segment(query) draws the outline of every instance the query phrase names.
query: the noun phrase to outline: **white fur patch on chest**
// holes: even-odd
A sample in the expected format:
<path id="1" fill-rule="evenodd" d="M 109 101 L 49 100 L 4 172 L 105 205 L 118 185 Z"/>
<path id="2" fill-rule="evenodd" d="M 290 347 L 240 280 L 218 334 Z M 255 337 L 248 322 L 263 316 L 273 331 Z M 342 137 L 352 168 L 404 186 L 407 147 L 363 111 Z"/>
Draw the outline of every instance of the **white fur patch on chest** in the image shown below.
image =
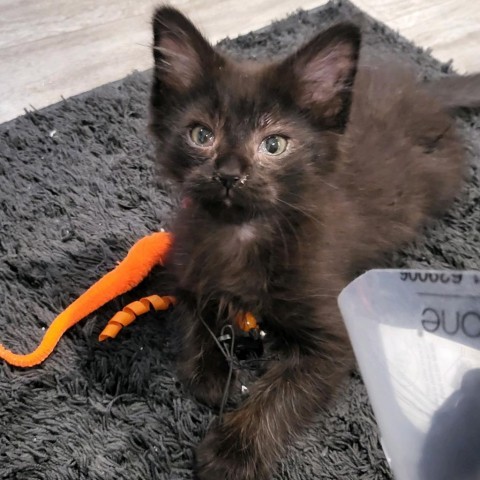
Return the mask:
<path id="1" fill-rule="evenodd" d="M 241 226 L 235 227 L 234 234 L 237 240 L 242 243 L 248 243 L 256 239 L 256 229 L 253 225 L 249 224 L 242 224 Z"/>

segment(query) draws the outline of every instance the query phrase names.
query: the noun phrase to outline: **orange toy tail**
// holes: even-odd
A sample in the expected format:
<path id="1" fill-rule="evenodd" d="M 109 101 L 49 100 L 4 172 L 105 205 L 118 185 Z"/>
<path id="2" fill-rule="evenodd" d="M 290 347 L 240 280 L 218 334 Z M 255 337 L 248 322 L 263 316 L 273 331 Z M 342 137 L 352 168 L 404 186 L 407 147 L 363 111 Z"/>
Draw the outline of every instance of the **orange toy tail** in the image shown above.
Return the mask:
<path id="1" fill-rule="evenodd" d="M 167 310 L 170 306 L 175 304 L 175 298 L 171 296 L 165 296 L 151 295 L 129 304 L 122 309 L 122 311 L 117 312 L 104 329 L 99 336 L 99 341 L 103 341 L 109 338 L 115 338 L 122 328 L 131 324 L 136 318 L 138 316 L 148 312 L 149 312 L 151 307 L 156 311 L 163 310 Z"/>
<path id="2" fill-rule="evenodd" d="M 26 354 L 16 354 L 10 351 L 0 344 L 0 358 L 15 366 L 26 367 L 37 365 L 46 359 L 51 353 L 64 333 L 70 328 L 88 315 L 118 296 L 130 290 L 139 284 L 148 274 L 155 265 L 162 264 L 172 242 L 170 234 L 162 232 L 152 234 L 141 239 L 131 248 L 126 257 L 116 268 L 107 274 L 91 287 L 60 314 L 54 320 L 46 332 L 40 344 L 33 352 Z"/>

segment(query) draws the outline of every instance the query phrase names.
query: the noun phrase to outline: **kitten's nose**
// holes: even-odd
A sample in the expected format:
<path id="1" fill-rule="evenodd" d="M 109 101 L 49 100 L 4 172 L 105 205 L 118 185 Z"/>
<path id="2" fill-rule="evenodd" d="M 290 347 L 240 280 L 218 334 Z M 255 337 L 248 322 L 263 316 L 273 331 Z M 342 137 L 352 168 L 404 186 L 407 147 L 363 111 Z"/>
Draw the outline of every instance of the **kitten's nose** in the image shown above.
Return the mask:
<path id="1" fill-rule="evenodd" d="M 239 175 L 224 173 L 220 171 L 219 172 L 217 171 L 214 176 L 214 179 L 219 182 L 228 190 L 232 189 L 238 182 L 240 180 L 240 176 Z"/>
<path id="2" fill-rule="evenodd" d="M 244 166 L 241 158 L 235 155 L 230 155 L 230 156 L 221 158 L 216 160 L 213 179 L 222 184 L 225 189 L 229 190 L 235 187 L 241 179 L 243 174 Z"/>

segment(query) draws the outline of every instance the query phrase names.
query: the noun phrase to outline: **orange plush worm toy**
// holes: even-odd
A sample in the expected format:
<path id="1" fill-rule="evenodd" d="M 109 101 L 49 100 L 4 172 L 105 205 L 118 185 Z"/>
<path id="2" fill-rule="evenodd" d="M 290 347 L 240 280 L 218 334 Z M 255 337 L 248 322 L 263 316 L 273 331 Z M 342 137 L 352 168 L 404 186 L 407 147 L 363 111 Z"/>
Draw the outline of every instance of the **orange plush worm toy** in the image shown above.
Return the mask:
<path id="1" fill-rule="evenodd" d="M 0 358 L 15 366 L 24 367 L 31 367 L 44 361 L 52 352 L 62 336 L 71 327 L 90 314 L 116 297 L 130 290 L 139 284 L 156 265 L 162 265 L 172 242 L 171 235 L 165 232 L 158 232 L 142 238 L 132 247 L 123 261 L 113 270 L 107 274 L 91 287 L 60 314 L 54 320 L 47 330 L 40 344 L 33 352 L 26 354 L 16 354 L 10 351 L 0 344 Z M 100 340 L 114 337 L 122 327 L 127 325 L 133 321 L 137 315 L 147 312 L 151 306 L 156 310 L 165 309 L 175 302 L 173 297 L 159 297 L 155 295 L 132 303 L 114 316 L 100 336 Z"/>
<path id="2" fill-rule="evenodd" d="M 116 297 L 131 290 L 143 280 L 156 265 L 163 265 L 166 256 L 172 244 L 172 238 L 170 234 L 165 232 L 158 232 L 140 239 L 130 250 L 124 260 L 119 263 L 117 267 L 107 274 L 91 287 L 54 319 L 37 348 L 33 352 L 26 354 L 15 354 L 0 344 L 0 358 L 12 365 L 20 367 L 30 367 L 40 364 L 51 354 L 65 332 L 81 320 Z M 100 341 L 110 338 L 114 338 L 122 328 L 133 322 L 137 316 L 149 311 L 152 306 L 154 310 L 165 310 L 175 303 L 175 298 L 171 296 L 164 296 L 152 295 L 129 304 L 113 317 L 99 336 Z M 247 332 L 258 327 L 255 317 L 249 312 L 237 316 L 236 325 L 242 330 Z"/>

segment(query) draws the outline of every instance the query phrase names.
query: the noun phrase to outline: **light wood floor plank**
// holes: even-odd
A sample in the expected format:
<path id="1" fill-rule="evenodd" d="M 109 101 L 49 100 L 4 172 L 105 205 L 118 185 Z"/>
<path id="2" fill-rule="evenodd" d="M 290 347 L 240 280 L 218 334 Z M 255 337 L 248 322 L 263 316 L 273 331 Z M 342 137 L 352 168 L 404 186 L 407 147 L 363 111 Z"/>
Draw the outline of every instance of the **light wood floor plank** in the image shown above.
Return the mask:
<path id="1" fill-rule="evenodd" d="M 41 108 L 68 97 L 121 78 L 135 70 L 144 70 L 151 66 L 150 41 L 150 18 L 157 0 L 0 0 L 0 123 L 13 118 L 31 106 Z M 461 71 L 480 71 L 480 0 L 355 0 L 358 6 L 422 46 L 432 48 L 434 55 L 443 60 L 454 58 L 454 65 Z M 209 4 L 201 0 L 175 0 L 170 3 L 180 8 L 192 18 L 212 41 L 257 29 L 300 8 L 308 9 L 323 4 L 326 0 L 223 0 Z"/>
<path id="2" fill-rule="evenodd" d="M 357 6 L 383 22 L 420 46 L 431 48 L 434 56 L 443 61 L 454 60 L 454 66 L 460 73 L 480 71 L 480 0 L 353 0 Z"/>

